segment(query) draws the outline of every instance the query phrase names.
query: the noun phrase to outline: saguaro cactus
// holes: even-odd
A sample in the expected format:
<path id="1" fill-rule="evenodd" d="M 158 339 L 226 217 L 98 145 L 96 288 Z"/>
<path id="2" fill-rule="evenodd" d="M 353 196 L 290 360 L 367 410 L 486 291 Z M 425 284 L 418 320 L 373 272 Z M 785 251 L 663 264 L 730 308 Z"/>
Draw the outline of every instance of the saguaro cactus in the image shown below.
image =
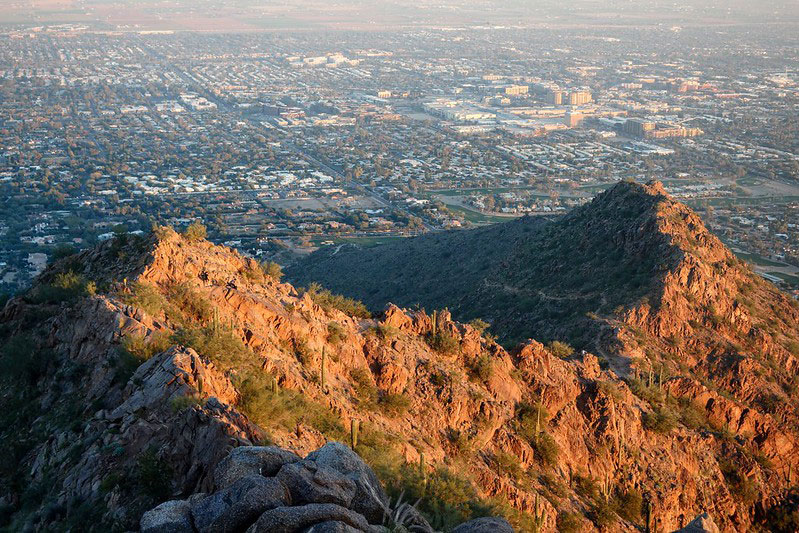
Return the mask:
<path id="1" fill-rule="evenodd" d="M 358 441 L 358 436 L 360 424 L 358 420 L 353 419 L 351 422 L 351 447 L 353 450 L 357 447 Z"/>
<path id="2" fill-rule="evenodd" d="M 539 496 L 536 492 L 534 507 L 533 523 L 532 525 L 534 533 L 538 533 L 542 531 L 546 521 L 546 511 L 540 507 L 539 500 Z"/>
<path id="3" fill-rule="evenodd" d="M 321 387 L 324 393 L 327 391 L 326 382 L 326 369 L 327 365 L 326 364 L 327 358 L 325 348 L 323 346 L 321 356 Z"/>

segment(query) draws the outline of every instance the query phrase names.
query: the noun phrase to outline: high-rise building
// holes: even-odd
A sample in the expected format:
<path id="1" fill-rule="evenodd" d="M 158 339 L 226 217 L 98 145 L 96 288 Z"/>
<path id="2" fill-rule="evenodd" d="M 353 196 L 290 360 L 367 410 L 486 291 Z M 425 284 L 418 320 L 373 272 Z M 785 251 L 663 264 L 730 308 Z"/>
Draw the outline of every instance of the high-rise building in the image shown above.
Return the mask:
<path id="1" fill-rule="evenodd" d="M 528 94 L 529 90 L 529 86 L 525 85 L 512 85 L 505 88 L 505 95 L 511 95 L 515 96 Z"/>
<path id="2" fill-rule="evenodd" d="M 579 126 L 583 121 L 586 117 L 582 113 L 574 112 L 567 112 L 565 116 L 564 122 L 566 126 L 573 128 Z"/>
<path id="3" fill-rule="evenodd" d="M 548 102 L 554 105 L 563 105 L 563 98 L 564 94 L 563 91 L 553 89 L 547 94 Z"/>
<path id="4" fill-rule="evenodd" d="M 590 91 L 584 90 L 580 90 L 576 91 L 572 91 L 569 95 L 569 105 L 582 105 L 592 103 L 593 101 L 592 95 Z"/>
<path id="5" fill-rule="evenodd" d="M 628 134 L 639 137 L 646 137 L 650 131 L 651 132 L 655 130 L 656 124 L 653 122 L 642 119 L 628 119 L 624 124 L 623 131 Z"/>

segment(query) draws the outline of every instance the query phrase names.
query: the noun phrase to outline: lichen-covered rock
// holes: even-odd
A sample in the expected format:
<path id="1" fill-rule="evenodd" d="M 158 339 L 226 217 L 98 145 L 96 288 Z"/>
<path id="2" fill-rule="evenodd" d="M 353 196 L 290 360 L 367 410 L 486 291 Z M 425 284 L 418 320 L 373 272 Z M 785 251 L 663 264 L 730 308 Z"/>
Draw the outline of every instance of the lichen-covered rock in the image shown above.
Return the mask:
<path id="1" fill-rule="evenodd" d="M 365 517 L 352 510 L 333 504 L 308 504 L 303 506 L 289 507 L 280 507 L 266 512 L 248 529 L 246 533 L 299 533 L 305 529 L 317 524 L 328 522 L 341 522 L 353 528 L 359 532 L 370 532 L 371 528 Z"/>
<path id="2" fill-rule="evenodd" d="M 214 471 L 214 483 L 217 490 L 227 487 L 243 476 L 253 475 L 274 476 L 286 464 L 299 461 L 300 457 L 290 451 L 273 446 L 244 446 L 234 449 L 218 464 Z"/>
<path id="3" fill-rule="evenodd" d="M 451 533 L 514 533 L 513 527 L 505 519 L 494 517 L 483 517 L 466 522 L 453 529 Z"/>
<path id="4" fill-rule="evenodd" d="M 352 480 L 355 484 L 356 491 L 351 504 L 351 508 L 364 516 L 372 523 L 380 523 L 383 517 L 389 502 L 388 498 L 381 484 L 373 471 L 358 455 L 345 445 L 337 442 L 329 442 L 318 450 L 308 455 L 307 459 L 313 461 L 321 467 L 327 467 L 340 473 Z"/>
<path id="5" fill-rule="evenodd" d="M 275 477 L 288 487 L 291 494 L 292 500 L 295 504 L 318 503 L 332 503 L 346 507 L 349 507 L 356 493 L 356 483 L 345 475 L 330 467 L 318 464 L 310 459 L 298 462 L 284 465 Z"/>
<path id="6" fill-rule="evenodd" d="M 194 525 L 199 532 L 233 533 L 244 529 L 254 522 L 264 511 L 277 507 L 291 504 L 291 498 L 288 489 L 279 480 L 256 475 L 241 478 L 230 486 L 220 491 L 210 495 L 194 503 L 191 507 L 191 513 Z"/>
<path id="7" fill-rule="evenodd" d="M 141 519 L 140 526 L 141 533 L 194 533 L 191 516 L 190 505 L 188 501 L 173 500 L 165 502 L 144 514 Z"/>

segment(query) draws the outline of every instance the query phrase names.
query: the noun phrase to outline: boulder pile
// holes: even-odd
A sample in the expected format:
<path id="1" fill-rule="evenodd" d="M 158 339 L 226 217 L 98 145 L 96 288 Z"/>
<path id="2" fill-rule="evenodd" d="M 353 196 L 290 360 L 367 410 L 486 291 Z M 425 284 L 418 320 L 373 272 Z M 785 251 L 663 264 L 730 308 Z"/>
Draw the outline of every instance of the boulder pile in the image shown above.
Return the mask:
<path id="1" fill-rule="evenodd" d="M 195 494 L 184 500 L 166 501 L 143 515 L 140 526 L 141 533 L 353 533 L 361 532 L 374 533 L 402 530 L 412 532 L 431 533 L 435 530 L 414 507 L 400 501 L 392 503 L 375 474 L 356 453 L 341 443 L 329 442 L 303 459 L 292 452 L 271 446 L 246 446 L 233 449 L 230 454 L 216 465 L 213 476 L 213 492 Z M 478 533 L 483 532 L 512 533 L 513 529 L 503 518 L 481 518 L 463 524 L 457 528 L 458 533 Z"/>

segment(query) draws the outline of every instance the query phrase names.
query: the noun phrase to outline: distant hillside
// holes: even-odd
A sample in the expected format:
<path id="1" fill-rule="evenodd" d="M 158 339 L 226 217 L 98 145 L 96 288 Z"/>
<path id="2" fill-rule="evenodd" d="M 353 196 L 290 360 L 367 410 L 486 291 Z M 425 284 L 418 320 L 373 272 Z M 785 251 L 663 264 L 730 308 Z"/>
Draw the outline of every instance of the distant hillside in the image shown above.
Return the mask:
<path id="1" fill-rule="evenodd" d="M 669 244 L 670 238 L 657 231 L 657 204 L 665 198 L 638 185 L 622 183 L 586 205 L 559 219 L 524 218 L 475 230 L 431 234 L 368 249 L 346 246 L 338 250 L 323 249 L 287 271 L 289 278 L 299 286 L 315 280 L 332 289 L 363 300 L 370 307 L 379 308 L 389 301 L 405 306 L 419 305 L 429 309 L 447 306 L 461 319 L 482 318 L 492 322 L 492 330 L 508 343 L 528 338 L 568 340 L 580 346 L 587 346 L 593 338 L 587 313 L 611 315 L 618 306 L 631 305 L 654 289 L 659 275 L 678 260 L 679 251 Z"/>
<path id="2" fill-rule="evenodd" d="M 476 230 L 429 235 L 367 249 L 343 248 L 339 251 L 320 251 L 289 271 L 290 278 L 299 285 L 315 281 L 359 299 L 376 308 L 391 300 L 405 306 L 421 305 L 429 310 L 448 306 L 458 320 L 485 319 L 501 340 L 510 344 L 530 338 L 546 341 L 565 341 L 603 356 L 603 361 L 623 376 L 656 368 L 673 375 L 688 373 L 746 402 L 756 401 L 775 411 L 797 414 L 795 369 L 799 366 L 799 303 L 754 273 L 710 233 L 695 212 L 669 197 L 658 182 L 645 186 L 623 181 L 560 219 L 545 221 L 528 218 Z"/>

